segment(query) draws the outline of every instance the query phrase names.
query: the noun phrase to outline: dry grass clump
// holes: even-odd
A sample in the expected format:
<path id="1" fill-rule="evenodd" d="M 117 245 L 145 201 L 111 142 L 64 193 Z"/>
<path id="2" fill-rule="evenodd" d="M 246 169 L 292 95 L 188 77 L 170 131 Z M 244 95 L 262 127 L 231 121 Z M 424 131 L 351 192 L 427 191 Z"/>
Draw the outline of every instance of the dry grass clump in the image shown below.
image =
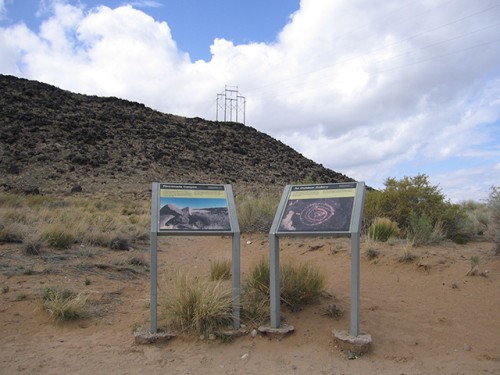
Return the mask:
<path id="1" fill-rule="evenodd" d="M 245 195 L 247 196 L 236 196 L 236 203 L 239 224 L 242 232 L 268 232 L 271 226 L 280 200 L 277 197 L 269 195 L 255 197 Z"/>
<path id="2" fill-rule="evenodd" d="M 127 250 L 134 242 L 149 238 L 149 227 L 150 223 L 149 202 L 145 200 L 130 202 L 120 198 L 75 196 L 61 197 L 32 196 L 8 193 L 0 193 L 0 242 L 13 242 L 24 243 L 28 249 L 31 245 L 28 240 L 34 235 L 38 236 L 41 242 L 53 248 L 60 249 L 66 249 L 77 243 L 87 246 L 106 246 L 116 248 L 116 239 L 120 239 L 119 249 L 123 248 L 125 242 Z M 32 234 L 30 238 L 26 233 Z"/>
<path id="3" fill-rule="evenodd" d="M 411 263 L 417 259 L 416 255 L 412 253 L 412 252 L 408 250 L 404 250 L 404 252 L 398 257 L 398 261 L 402 263 Z"/>
<path id="4" fill-rule="evenodd" d="M 42 308 L 50 314 L 52 319 L 55 321 L 71 320 L 83 318 L 87 318 L 89 314 L 87 302 L 87 296 L 81 293 L 76 293 L 68 289 L 57 286 L 53 287 L 48 287 L 43 289 L 41 298 Z"/>
<path id="5" fill-rule="evenodd" d="M 201 335 L 216 334 L 233 323 L 232 300 L 232 290 L 221 282 L 206 282 L 199 280 L 190 278 L 184 275 L 180 275 L 176 278 L 175 291 L 170 295 L 166 296 L 164 307 L 164 313 L 167 319 L 172 326 L 183 331 L 194 332 Z"/>
<path id="6" fill-rule="evenodd" d="M 214 281 L 221 280 L 229 280 L 231 277 L 231 269 L 232 265 L 231 261 L 227 260 L 217 260 L 213 262 L 211 262 L 210 269 L 210 280 Z"/>
<path id="7" fill-rule="evenodd" d="M 366 256 L 368 260 L 372 260 L 378 258 L 380 255 L 380 251 L 376 249 L 372 248 L 370 248 L 366 251 L 365 256 Z"/>
<path id="8" fill-rule="evenodd" d="M 311 302 L 320 295 L 324 287 L 325 280 L 323 275 L 314 267 L 308 264 L 303 264 L 285 263 L 280 266 L 280 295 L 281 301 L 293 311 L 297 311 L 304 305 Z M 265 296 L 269 299 L 270 289 L 270 275 L 269 262 L 264 258 L 252 267 L 249 277 L 246 281 L 245 289 L 251 291 L 252 298 L 260 296 Z"/>
<path id="9" fill-rule="evenodd" d="M 48 244 L 50 246 L 57 249 L 67 249 L 71 247 L 75 243 L 76 239 L 74 235 L 66 230 L 62 228 L 54 227 L 43 232 L 42 237 Z"/>
<path id="10" fill-rule="evenodd" d="M 399 234 L 398 224 L 386 217 L 377 217 L 369 228 L 368 233 L 369 238 L 376 241 L 386 242 L 390 238 Z"/>
<path id="11" fill-rule="evenodd" d="M 28 232 L 25 236 L 24 235 L 22 248 L 25 255 L 34 255 L 32 256 L 40 255 L 42 251 L 42 245 L 43 241 L 39 234 Z"/>

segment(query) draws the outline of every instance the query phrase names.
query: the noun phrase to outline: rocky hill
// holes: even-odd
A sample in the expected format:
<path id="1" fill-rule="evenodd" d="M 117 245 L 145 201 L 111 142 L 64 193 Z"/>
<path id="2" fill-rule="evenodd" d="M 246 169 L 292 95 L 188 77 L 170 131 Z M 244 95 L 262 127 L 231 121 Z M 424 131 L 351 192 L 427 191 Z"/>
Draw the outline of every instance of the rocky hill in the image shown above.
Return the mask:
<path id="1" fill-rule="evenodd" d="M 147 193 L 152 181 L 204 183 L 232 183 L 235 191 L 252 190 L 256 191 L 267 190 L 281 191 L 284 185 L 310 177 L 316 182 L 341 182 L 354 180 L 313 162 L 283 143 L 251 127 L 236 123 L 206 121 L 200 118 L 187 118 L 159 112 L 146 107 L 142 104 L 110 97 L 101 97 L 76 94 L 42 83 L 0 74 L 0 186 L 3 190 L 30 191 L 45 194 L 70 192 L 77 184 L 86 192 L 126 190 Z"/>

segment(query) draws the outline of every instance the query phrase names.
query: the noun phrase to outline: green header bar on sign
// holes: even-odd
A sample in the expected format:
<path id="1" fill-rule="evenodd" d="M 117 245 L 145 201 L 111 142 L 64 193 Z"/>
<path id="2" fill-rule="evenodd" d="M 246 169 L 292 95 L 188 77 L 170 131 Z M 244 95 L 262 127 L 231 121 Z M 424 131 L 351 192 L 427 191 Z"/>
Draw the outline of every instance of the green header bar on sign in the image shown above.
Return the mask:
<path id="1" fill-rule="evenodd" d="M 355 187 L 351 189 L 333 189 L 311 190 L 295 190 L 290 193 L 290 199 L 315 199 L 330 198 L 353 197 L 355 196 L 356 191 Z"/>

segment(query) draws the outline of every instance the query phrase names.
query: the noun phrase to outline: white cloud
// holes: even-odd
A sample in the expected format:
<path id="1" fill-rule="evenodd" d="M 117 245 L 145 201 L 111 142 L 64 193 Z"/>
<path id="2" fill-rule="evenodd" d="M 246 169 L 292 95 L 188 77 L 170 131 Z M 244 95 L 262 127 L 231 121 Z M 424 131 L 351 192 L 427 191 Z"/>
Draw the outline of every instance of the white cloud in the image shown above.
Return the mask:
<path id="1" fill-rule="evenodd" d="M 387 177 L 405 174 L 408 164 L 424 173 L 434 171 L 434 164 L 457 158 L 476 161 L 484 157 L 488 165 L 500 152 L 490 145 L 496 128 L 490 124 L 500 124 L 500 52 L 498 39 L 500 7 L 495 1 L 398 1 L 302 0 L 300 9 L 292 15 L 274 43 L 253 43 L 238 45 L 224 39 L 215 39 L 210 49 L 212 56 L 210 61 L 191 61 L 189 55 L 179 52 L 167 23 L 158 21 L 129 5 L 112 9 L 103 6 L 91 10 L 55 2 L 51 16 L 42 23 L 39 34 L 21 25 L 0 29 L 0 72 L 45 81 L 73 91 L 99 95 L 112 95 L 142 102 L 151 107 L 174 114 L 215 119 L 215 95 L 222 91 L 225 84 L 238 86 L 247 99 L 246 116 L 248 124 L 285 142 L 312 159 L 328 167 L 377 186 Z M 457 183 L 441 183 L 451 192 L 466 188 L 457 176 L 467 176 L 466 169 L 437 175 Z M 475 168 L 470 175 L 477 179 L 486 169 Z M 142 1 L 141 6 L 156 6 L 158 2 Z"/>
<path id="2" fill-rule="evenodd" d="M 449 172 L 431 176 L 432 182 L 439 181 L 439 187 L 452 202 L 457 203 L 468 200 L 485 201 L 488 197 L 491 186 L 499 186 L 500 181 L 498 177 L 500 172 L 495 172 L 495 165 L 484 165 L 480 167 L 465 169 L 459 169 Z"/>

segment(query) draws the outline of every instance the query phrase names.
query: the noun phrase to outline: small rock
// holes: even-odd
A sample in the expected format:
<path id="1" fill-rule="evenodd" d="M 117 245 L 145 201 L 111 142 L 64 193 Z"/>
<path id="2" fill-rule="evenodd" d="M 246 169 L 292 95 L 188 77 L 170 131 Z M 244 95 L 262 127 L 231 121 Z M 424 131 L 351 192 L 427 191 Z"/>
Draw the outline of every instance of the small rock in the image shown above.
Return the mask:
<path id="1" fill-rule="evenodd" d="M 246 353 L 242 355 L 241 358 L 243 360 L 247 359 L 249 356 L 249 355 L 250 354 Z"/>
<path id="2" fill-rule="evenodd" d="M 463 347 L 464 351 L 471 351 L 472 348 L 471 347 L 469 344 L 465 343 Z"/>
<path id="3" fill-rule="evenodd" d="M 349 351 L 348 350 L 347 355 L 348 360 L 353 360 L 357 358 L 356 354 L 351 351 Z"/>
<path id="4" fill-rule="evenodd" d="M 74 185 L 73 185 L 71 189 L 71 193 L 78 193 L 82 192 L 83 189 L 81 185 L 77 184 L 76 184 Z"/>
<path id="5" fill-rule="evenodd" d="M 159 332 L 155 333 L 145 332 L 141 330 L 137 330 L 134 334 L 135 343 L 138 344 L 150 344 L 154 343 L 165 342 L 175 337 L 175 334 L 173 334 L 165 332 Z"/>
<path id="6" fill-rule="evenodd" d="M 24 194 L 29 195 L 40 195 L 40 191 L 38 187 L 34 186 L 27 186 L 23 191 Z"/>
<path id="7" fill-rule="evenodd" d="M 256 329 L 253 329 L 251 332 L 251 337 L 255 338 L 256 337 L 258 333 Z"/>
<path id="8" fill-rule="evenodd" d="M 209 334 L 209 335 L 208 339 L 212 341 L 216 340 L 216 336 L 213 334 Z"/>
<path id="9" fill-rule="evenodd" d="M 248 245 L 252 244 L 252 241 L 249 240 L 245 243 Z"/>

